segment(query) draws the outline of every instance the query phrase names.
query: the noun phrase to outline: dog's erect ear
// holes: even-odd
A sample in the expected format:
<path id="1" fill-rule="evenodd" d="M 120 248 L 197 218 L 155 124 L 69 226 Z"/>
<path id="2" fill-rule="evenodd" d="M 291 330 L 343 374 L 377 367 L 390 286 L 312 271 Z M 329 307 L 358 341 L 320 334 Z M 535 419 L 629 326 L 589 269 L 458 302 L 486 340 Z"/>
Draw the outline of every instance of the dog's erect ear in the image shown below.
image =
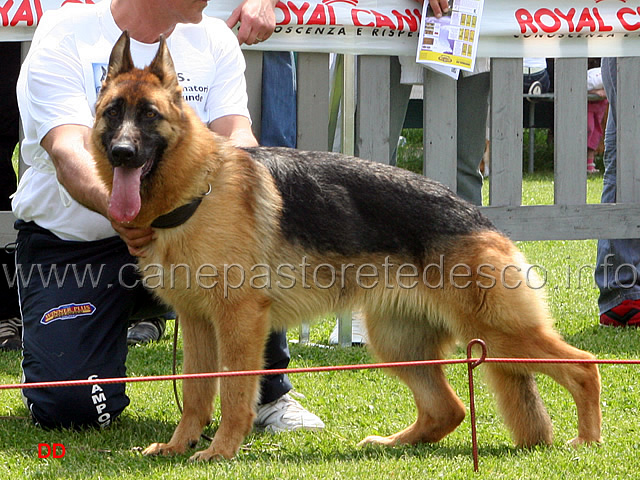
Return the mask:
<path id="1" fill-rule="evenodd" d="M 174 65 L 164 35 L 161 35 L 158 50 L 154 58 L 148 67 L 150 72 L 158 77 L 165 87 L 178 87 L 178 81 Z"/>
<path id="2" fill-rule="evenodd" d="M 125 29 L 116 43 L 113 48 L 110 56 L 107 77 L 107 79 L 111 79 L 120 74 L 125 73 L 133 69 L 134 66 L 130 51 L 130 38 L 128 33 Z"/>

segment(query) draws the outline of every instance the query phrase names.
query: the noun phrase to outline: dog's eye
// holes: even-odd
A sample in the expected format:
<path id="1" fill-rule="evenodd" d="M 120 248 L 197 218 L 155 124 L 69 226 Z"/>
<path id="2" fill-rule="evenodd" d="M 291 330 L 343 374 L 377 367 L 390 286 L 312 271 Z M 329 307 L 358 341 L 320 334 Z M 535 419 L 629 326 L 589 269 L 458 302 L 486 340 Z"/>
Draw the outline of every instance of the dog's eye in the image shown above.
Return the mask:
<path id="1" fill-rule="evenodd" d="M 117 117 L 119 112 L 118 113 L 118 109 L 114 107 L 110 107 L 112 108 L 108 108 L 105 113 L 108 117 L 113 118 Z"/>
<path id="2" fill-rule="evenodd" d="M 153 119 L 157 117 L 159 115 L 153 110 L 147 110 L 145 113 L 145 117 L 148 119 Z"/>

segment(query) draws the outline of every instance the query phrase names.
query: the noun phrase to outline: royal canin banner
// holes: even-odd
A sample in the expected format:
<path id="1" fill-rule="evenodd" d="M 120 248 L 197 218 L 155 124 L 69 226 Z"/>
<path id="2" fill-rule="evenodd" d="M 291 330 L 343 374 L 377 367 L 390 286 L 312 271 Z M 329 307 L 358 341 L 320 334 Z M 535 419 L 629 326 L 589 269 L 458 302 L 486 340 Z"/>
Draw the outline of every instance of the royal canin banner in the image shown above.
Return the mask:
<path id="1" fill-rule="evenodd" d="M 640 50 L 640 0 L 486 0 L 481 21 L 478 56 L 493 57 L 578 57 L 636 56 Z M 413 0 L 280 0 L 276 7 L 277 29 L 269 40 L 251 48 L 266 50 L 290 50 L 304 52 L 332 52 L 341 53 L 415 56 L 417 48 L 421 5 Z M 46 11 L 63 7 L 67 3 L 92 3 L 92 0 L 0 0 L 0 41 L 22 41 L 30 39 L 39 20 Z M 209 15 L 226 19 L 241 0 L 211 0 L 205 11 Z"/>

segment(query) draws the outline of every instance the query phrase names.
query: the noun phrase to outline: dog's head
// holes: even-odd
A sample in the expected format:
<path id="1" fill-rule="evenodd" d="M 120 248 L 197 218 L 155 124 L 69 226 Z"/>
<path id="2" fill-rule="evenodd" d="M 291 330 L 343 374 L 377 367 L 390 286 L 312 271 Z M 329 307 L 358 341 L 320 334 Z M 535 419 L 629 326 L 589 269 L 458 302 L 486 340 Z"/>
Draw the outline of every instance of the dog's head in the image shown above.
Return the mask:
<path id="1" fill-rule="evenodd" d="M 141 194 L 160 166 L 166 152 L 172 149 L 182 136 L 181 126 L 184 120 L 182 95 L 173 63 L 164 38 L 161 38 L 158 51 L 150 65 L 143 69 L 135 68 L 130 51 L 130 41 L 128 33 L 124 32 L 115 45 L 110 56 L 108 71 L 96 104 L 96 116 L 92 137 L 92 145 L 100 176 L 111 189 L 109 216 L 118 222 L 130 222 L 137 217 L 141 207 Z"/>

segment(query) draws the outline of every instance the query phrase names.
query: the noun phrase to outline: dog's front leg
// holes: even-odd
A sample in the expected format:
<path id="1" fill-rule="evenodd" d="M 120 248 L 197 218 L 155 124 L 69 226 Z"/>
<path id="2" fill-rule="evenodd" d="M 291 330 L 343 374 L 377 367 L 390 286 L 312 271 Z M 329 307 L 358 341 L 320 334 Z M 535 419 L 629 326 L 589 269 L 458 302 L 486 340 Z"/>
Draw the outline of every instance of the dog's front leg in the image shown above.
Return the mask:
<path id="1" fill-rule="evenodd" d="M 209 448 L 195 453 L 189 460 L 194 461 L 204 461 L 233 458 L 242 444 L 246 436 L 251 432 L 255 415 L 255 400 L 258 391 L 259 381 L 257 377 L 238 377 L 233 379 L 223 379 L 221 390 L 221 418 L 219 427 Z"/>
<path id="2" fill-rule="evenodd" d="M 264 352 L 267 335 L 269 330 L 267 314 L 268 310 L 268 301 L 253 294 L 247 299 L 226 304 L 224 315 L 219 319 L 217 326 L 220 361 L 223 371 L 246 371 L 262 369 L 264 362 Z M 203 461 L 222 458 L 232 458 L 237 452 L 245 438 L 252 431 L 260 379 L 256 376 L 234 376 L 221 379 L 221 418 L 219 427 L 209 448 L 192 455 L 191 460 Z"/>
<path id="3" fill-rule="evenodd" d="M 218 379 L 184 379 L 183 384 L 183 411 L 181 419 L 169 443 L 154 443 L 143 451 L 143 455 L 169 455 L 182 454 L 189 448 L 195 447 L 204 427 L 210 422 L 213 408 L 213 401 L 218 391 Z M 178 313 L 183 332 L 183 343 L 184 357 L 183 372 L 188 373 L 203 373 L 219 371 L 218 356 L 218 349 L 214 325 L 208 320 L 199 319 L 195 320 Z"/>

